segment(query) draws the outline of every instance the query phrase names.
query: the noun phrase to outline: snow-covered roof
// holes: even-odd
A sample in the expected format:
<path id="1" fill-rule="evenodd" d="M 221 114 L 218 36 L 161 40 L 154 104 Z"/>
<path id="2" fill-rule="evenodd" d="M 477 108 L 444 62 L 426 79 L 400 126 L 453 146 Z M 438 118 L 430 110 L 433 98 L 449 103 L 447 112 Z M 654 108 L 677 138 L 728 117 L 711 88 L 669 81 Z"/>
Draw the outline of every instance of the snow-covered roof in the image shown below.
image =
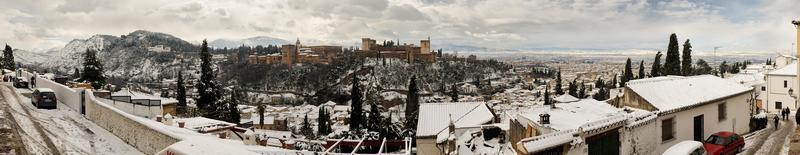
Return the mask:
<path id="1" fill-rule="evenodd" d="M 789 64 L 779 69 L 777 69 L 768 73 L 768 75 L 782 75 L 793 76 L 797 75 L 797 62 L 796 62 Z"/>
<path id="2" fill-rule="evenodd" d="M 420 104 L 416 137 L 422 137 L 438 135 L 441 133 L 446 133 L 445 129 L 446 129 L 452 119 L 456 127 L 480 125 L 490 122 L 494 119 L 494 116 L 488 107 L 482 102 L 467 102 L 463 103 L 426 103 Z"/>
<path id="3" fill-rule="evenodd" d="M 531 109 L 525 110 L 518 115 L 529 120 L 533 123 L 553 129 L 557 131 L 576 129 L 581 126 L 588 123 L 613 117 L 618 117 L 622 116 L 626 113 L 623 109 L 614 107 L 606 103 L 592 99 L 585 99 L 574 102 L 566 103 L 557 103 L 554 109 L 547 105 L 539 105 Z M 550 115 L 550 124 L 541 124 L 539 115 L 546 113 Z"/>
<path id="4" fill-rule="evenodd" d="M 262 122 L 266 125 L 270 125 L 274 123 L 275 117 L 276 116 L 268 115 L 264 115 L 264 122 Z M 254 112 L 250 119 L 251 122 L 252 120 L 253 125 L 258 125 L 260 122 L 259 114 L 255 113 Z"/>
<path id="5" fill-rule="evenodd" d="M 566 131 L 561 131 L 549 134 L 524 139 L 519 142 L 523 144 L 525 149 L 528 153 L 532 153 L 558 146 L 575 141 L 580 138 L 576 135 L 579 133 L 575 130 L 564 130 Z"/>
<path id="6" fill-rule="evenodd" d="M 736 83 L 742 84 L 748 86 L 752 86 L 767 83 L 764 79 L 764 75 L 759 73 L 740 73 L 729 77 L 729 78 L 726 79 Z"/>
<path id="7" fill-rule="evenodd" d="M 224 128 L 233 127 L 237 125 L 235 124 L 223 121 L 201 117 L 192 117 L 190 118 L 180 118 L 173 120 L 176 122 L 185 122 L 185 128 L 191 130 L 198 132 L 201 132 L 212 131 Z M 177 123 L 173 123 L 173 126 L 177 126 L 179 124 Z"/>
<path id="8" fill-rule="evenodd" d="M 578 101 L 581 100 L 573 96 L 568 94 L 564 94 L 564 95 L 559 96 L 553 99 L 554 100 L 560 103 L 563 103 L 572 102 Z"/>
<path id="9" fill-rule="evenodd" d="M 132 100 L 133 99 L 139 99 L 156 100 L 160 100 L 161 105 L 169 104 L 173 104 L 178 102 L 176 99 L 172 98 L 166 98 L 149 94 L 142 92 L 135 91 L 127 89 L 122 89 L 122 90 L 112 93 L 111 96 L 130 96 Z"/>
<path id="10" fill-rule="evenodd" d="M 671 76 L 651 78 L 635 80 L 628 82 L 627 87 L 645 100 L 662 113 L 666 114 L 682 110 L 714 100 L 731 96 L 752 90 L 752 88 L 734 82 L 710 75 L 700 75 L 687 77 L 679 76 Z"/>

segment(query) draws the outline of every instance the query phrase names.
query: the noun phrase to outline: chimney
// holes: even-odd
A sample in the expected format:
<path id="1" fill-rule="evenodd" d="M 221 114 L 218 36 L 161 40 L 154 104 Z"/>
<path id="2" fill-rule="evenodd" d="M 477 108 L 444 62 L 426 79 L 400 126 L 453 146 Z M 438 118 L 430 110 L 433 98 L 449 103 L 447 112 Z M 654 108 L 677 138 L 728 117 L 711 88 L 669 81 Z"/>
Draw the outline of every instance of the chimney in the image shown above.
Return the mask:
<path id="1" fill-rule="evenodd" d="M 178 124 L 179 128 L 185 128 L 185 122 L 183 121 L 178 121 Z"/>
<path id="2" fill-rule="evenodd" d="M 156 115 L 156 121 L 162 123 L 164 122 L 162 121 L 163 119 L 162 115 Z"/>
<path id="3" fill-rule="evenodd" d="M 538 115 L 540 116 L 540 123 L 543 124 L 550 124 L 550 115 L 546 113 Z"/>
<path id="4" fill-rule="evenodd" d="M 222 132 L 218 134 L 219 138 L 223 139 L 227 139 L 227 132 Z"/>

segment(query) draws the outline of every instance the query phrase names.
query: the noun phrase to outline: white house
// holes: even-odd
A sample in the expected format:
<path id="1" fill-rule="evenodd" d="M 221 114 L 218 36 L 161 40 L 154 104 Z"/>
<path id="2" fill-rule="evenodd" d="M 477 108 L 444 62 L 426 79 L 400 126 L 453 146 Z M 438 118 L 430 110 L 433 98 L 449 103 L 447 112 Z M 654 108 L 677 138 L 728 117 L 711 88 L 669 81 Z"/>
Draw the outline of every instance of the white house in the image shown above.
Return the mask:
<path id="1" fill-rule="evenodd" d="M 620 103 L 623 105 L 651 111 L 658 113 L 655 122 L 655 132 L 649 133 L 657 135 L 655 139 L 639 142 L 643 143 L 655 143 L 655 152 L 659 154 L 671 146 L 685 140 L 691 140 L 702 141 L 712 134 L 722 131 L 730 131 L 740 134 L 748 133 L 749 127 L 750 108 L 755 108 L 748 101 L 753 88 L 711 75 L 690 76 L 692 77 L 671 76 L 643 79 L 630 81 L 624 89 L 624 94 Z"/>
<path id="2" fill-rule="evenodd" d="M 449 130 L 449 124 L 453 124 L 455 128 L 472 128 L 478 126 L 490 124 L 494 123 L 496 118 L 494 114 L 484 102 L 461 102 L 459 103 L 426 103 L 420 104 L 416 137 L 417 149 L 417 154 L 433 155 L 440 154 L 442 155 L 455 150 L 454 146 L 448 146 L 445 142 L 456 137 L 458 134 L 451 133 Z"/>
<path id="3" fill-rule="evenodd" d="M 509 131 L 511 141 L 518 154 L 587 154 L 591 153 L 606 154 L 646 154 L 646 152 L 636 152 L 632 150 L 647 150 L 651 147 L 636 145 L 633 140 L 627 140 L 638 137 L 632 128 L 638 128 L 642 121 L 636 120 L 650 119 L 655 118 L 655 113 L 633 108 L 618 108 L 603 102 L 592 99 L 584 99 L 579 101 L 564 103 L 558 103 L 553 106 L 539 105 L 523 111 L 516 116 L 511 118 Z M 650 135 L 646 132 L 641 132 L 637 135 Z"/>
<path id="4" fill-rule="evenodd" d="M 796 62 L 797 58 L 798 57 L 793 56 L 783 55 L 784 54 L 780 54 L 774 58 L 774 64 L 775 68 L 783 68 L 783 67 L 795 62 Z"/>
<path id="5" fill-rule="evenodd" d="M 798 84 L 796 79 L 797 69 L 797 63 L 792 63 L 781 68 L 771 71 L 767 73 L 767 87 L 761 89 L 767 89 L 767 97 L 764 103 L 764 108 L 769 112 L 774 112 L 787 107 L 793 110 L 797 109 L 796 100 L 788 93 L 790 88 L 795 92 L 793 93 L 798 93 Z"/>
<path id="6" fill-rule="evenodd" d="M 753 95 L 755 96 L 755 101 L 753 101 L 758 108 L 762 109 L 765 107 L 765 103 L 767 100 L 768 93 L 767 88 L 766 76 L 761 72 L 755 72 L 751 73 L 739 73 L 728 77 L 727 80 L 744 85 L 750 87 L 754 89 Z"/>

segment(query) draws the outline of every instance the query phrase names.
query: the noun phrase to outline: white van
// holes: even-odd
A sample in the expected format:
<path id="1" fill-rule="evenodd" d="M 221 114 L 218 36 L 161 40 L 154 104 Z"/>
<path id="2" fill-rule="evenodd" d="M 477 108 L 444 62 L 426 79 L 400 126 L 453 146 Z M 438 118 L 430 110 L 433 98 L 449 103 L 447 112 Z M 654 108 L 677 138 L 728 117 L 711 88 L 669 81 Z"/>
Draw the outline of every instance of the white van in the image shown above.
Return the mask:
<path id="1" fill-rule="evenodd" d="M 702 142 L 694 141 L 683 141 L 679 143 L 672 146 L 665 151 L 662 155 L 706 155 L 706 151 L 705 150 Z"/>

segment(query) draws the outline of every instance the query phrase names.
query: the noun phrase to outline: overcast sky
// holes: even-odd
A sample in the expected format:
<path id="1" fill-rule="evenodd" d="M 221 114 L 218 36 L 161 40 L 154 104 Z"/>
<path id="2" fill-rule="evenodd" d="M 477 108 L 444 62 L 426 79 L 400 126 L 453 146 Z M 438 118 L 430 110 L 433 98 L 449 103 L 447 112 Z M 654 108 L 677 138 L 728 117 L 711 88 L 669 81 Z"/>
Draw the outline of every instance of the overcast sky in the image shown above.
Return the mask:
<path id="1" fill-rule="evenodd" d="M 211 40 L 221 38 L 234 39 L 258 36 L 268 36 L 290 40 L 317 40 L 322 42 L 352 44 L 364 37 L 371 37 L 379 40 L 400 38 L 404 42 L 431 37 L 433 46 L 440 44 L 469 45 L 507 49 L 666 49 L 669 33 L 677 33 L 681 43 L 689 38 L 697 51 L 711 51 L 716 45 L 725 51 L 749 51 L 772 52 L 788 50 L 795 39 L 795 30 L 789 21 L 800 16 L 800 0 L 767 0 L 763 1 L 743 0 L 677 1 L 605 0 L 253 0 L 184 1 L 178 0 L 0 0 L 0 41 L 21 49 L 43 49 L 61 47 L 71 40 L 77 38 L 87 38 L 95 34 L 123 35 L 140 29 L 167 33 L 194 42 L 207 38 Z"/>

